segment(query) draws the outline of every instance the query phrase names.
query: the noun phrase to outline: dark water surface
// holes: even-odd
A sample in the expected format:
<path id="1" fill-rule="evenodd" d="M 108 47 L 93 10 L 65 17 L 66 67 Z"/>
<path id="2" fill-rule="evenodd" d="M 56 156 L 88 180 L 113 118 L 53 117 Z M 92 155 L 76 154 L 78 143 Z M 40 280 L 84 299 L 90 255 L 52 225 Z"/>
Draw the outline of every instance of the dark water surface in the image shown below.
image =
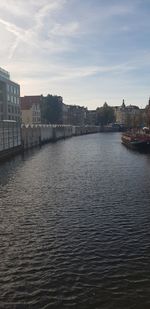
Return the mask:
<path id="1" fill-rule="evenodd" d="M 50 308 L 109 309 L 133 308 L 140 309 L 150 308 L 150 155 L 137 153 L 126 149 L 120 142 L 120 134 L 100 134 L 77 137 L 45 146 L 30 152 L 23 157 L 19 156 L 6 163 L 0 164 L 0 309 L 27 308 L 46 309 Z"/>

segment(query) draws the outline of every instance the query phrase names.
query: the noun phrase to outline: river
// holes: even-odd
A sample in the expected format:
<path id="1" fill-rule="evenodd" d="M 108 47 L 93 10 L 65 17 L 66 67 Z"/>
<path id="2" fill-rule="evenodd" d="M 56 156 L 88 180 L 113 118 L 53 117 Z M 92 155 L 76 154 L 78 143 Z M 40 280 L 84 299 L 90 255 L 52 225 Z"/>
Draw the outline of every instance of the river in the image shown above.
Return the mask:
<path id="1" fill-rule="evenodd" d="M 150 155 L 136 152 L 127 149 L 120 143 L 120 133 L 101 133 L 76 137 L 60 141 L 54 144 L 50 144 L 18 156 L 0 165 L 0 309 L 17 309 L 54 309 L 123 309 L 145 309 L 150 308 Z"/>

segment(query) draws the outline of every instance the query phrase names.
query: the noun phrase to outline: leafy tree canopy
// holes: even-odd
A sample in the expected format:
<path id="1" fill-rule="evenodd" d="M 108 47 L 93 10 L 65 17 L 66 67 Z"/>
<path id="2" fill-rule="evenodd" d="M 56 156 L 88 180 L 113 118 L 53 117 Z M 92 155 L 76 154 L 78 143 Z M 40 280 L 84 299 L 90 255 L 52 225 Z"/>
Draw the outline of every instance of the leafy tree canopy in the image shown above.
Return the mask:
<path id="1" fill-rule="evenodd" d="M 113 107 L 110 106 L 105 102 L 103 106 L 99 108 L 97 108 L 97 123 L 102 125 L 106 125 L 114 122 L 115 120 L 115 116 Z"/>
<path id="2" fill-rule="evenodd" d="M 45 123 L 58 124 L 62 123 L 62 109 L 63 105 L 62 103 L 62 99 L 61 97 L 56 95 L 52 95 L 48 94 L 44 99 L 41 105 L 41 110 L 42 122 Z"/>

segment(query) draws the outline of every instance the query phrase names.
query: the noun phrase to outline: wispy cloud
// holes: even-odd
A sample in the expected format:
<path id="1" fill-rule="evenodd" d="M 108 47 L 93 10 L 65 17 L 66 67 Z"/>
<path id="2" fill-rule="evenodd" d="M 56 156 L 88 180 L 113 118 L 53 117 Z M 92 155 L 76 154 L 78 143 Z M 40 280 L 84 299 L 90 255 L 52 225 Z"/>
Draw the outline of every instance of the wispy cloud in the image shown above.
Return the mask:
<path id="1" fill-rule="evenodd" d="M 60 24 L 61 23 L 56 23 L 49 32 L 49 36 L 66 36 L 64 37 L 68 36 L 71 36 L 76 35 L 79 29 L 79 23 L 77 22 L 72 22 L 68 23 L 64 25 Z"/>
<path id="2" fill-rule="evenodd" d="M 45 80 L 49 80 L 49 82 L 65 81 L 69 81 L 79 79 L 81 80 L 87 77 L 96 76 L 104 76 L 104 75 L 108 76 L 113 74 L 117 75 L 131 71 L 132 71 L 136 68 L 131 65 L 127 64 L 126 63 L 112 66 L 78 66 L 80 67 L 74 66 L 67 66 L 54 64 L 50 64 L 46 66 L 46 67 L 41 64 L 30 63 L 30 65 L 28 68 L 24 62 L 20 63 L 20 69 L 18 69 L 18 75 L 22 74 L 22 76 L 25 80 L 29 78 L 29 76 L 38 81 L 40 78 L 41 80 L 41 74 L 44 81 Z M 16 70 L 15 64 L 12 64 L 10 67 L 12 71 Z"/>
<path id="3" fill-rule="evenodd" d="M 113 73 L 120 74 L 120 73 L 135 69 L 131 66 L 129 66 L 122 64 L 124 65 L 108 66 L 92 66 L 82 67 L 70 68 L 72 67 L 61 69 L 61 75 L 58 71 L 57 74 L 57 76 L 52 77 L 52 80 L 56 80 L 54 81 L 61 80 L 69 80 L 78 78 L 83 79 L 81 78 L 88 77 L 97 75 L 101 75 Z"/>
<path id="4" fill-rule="evenodd" d="M 46 30 L 44 26 L 44 21 L 47 15 L 51 18 L 52 11 L 53 12 L 61 9 L 66 2 L 66 0 L 52 0 L 50 1 L 44 1 L 43 0 L 44 4 L 39 6 L 35 5 L 32 8 L 31 13 L 29 13 L 33 19 L 33 23 L 32 27 L 28 28 L 27 30 L 22 28 L 20 25 L 20 27 L 11 22 L 4 19 L 0 18 L 0 23 L 4 25 L 8 31 L 14 35 L 15 37 L 14 43 L 11 47 L 9 54 L 9 58 L 10 60 L 13 56 L 19 44 L 22 42 L 26 43 L 27 45 L 34 46 L 38 47 L 41 43 L 43 47 L 47 48 L 49 47 L 51 51 L 56 51 L 57 47 L 55 45 L 55 41 L 48 42 L 49 36 L 50 35 L 47 35 L 48 39 L 46 40 L 43 39 L 39 37 L 41 32 Z M 69 36 L 69 31 L 70 29 L 70 34 L 74 32 L 76 27 L 78 26 L 74 23 L 69 25 L 63 26 L 62 33 L 66 34 L 67 36 L 67 30 Z M 61 25 L 59 24 L 54 25 L 51 34 L 56 32 L 56 28 L 60 32 Z M 23 15 L 22 8 L 20 5 L 20 10 L 18 9 L 17 11 L 18 15 Z M 6 3 L 5 9 L 10 10 L 11 6 L 9 7 Z M 34 16 L 32 11 L 34 7 L 36 10 L 36 14 L 35 12 Z M 10 1 L 13 7 L 14 3 L 14 0 Z M 31 5 L 32 4 L 36 2 L 31 1 Z M 16 10 L 14 10 L 15 12 L 16 14 Z"/>
<path id="5" fill-rule="evenodd" d="M 18 27 L 14 24 L 1 18 L 0 19 L 0 23 L 4 25 L 5 27 L 6 25 L 6 29 L 17 37 L 21 37 L 24 32 L 25 31 L 20 30 L 22 29 Z"/>
<path id="6" fill-rule="evenodd" d="M 51 13 L 54 11 L 62 9 L 66 2 L 66 0 L 50 0 L 52 1 L 48 1 L 43 5 L 41 5 L 41 6 L 37 12 L 34 18 L 35 22 L 34 30 L 36 30 L 41 29 L 44 25 L 44 20 L 47 15 L 49 15 L 49 19 L 51 17 L 50 14 Z"/>
<path id="7" fill-rule="evenodd" d="M 124 1 L 116 0 L 43 0 L 10 0 L 6 1 L 0 1 L 0 36 L 2 44 L 0 51 L 1 62 L 1 66 L 12 72 L 12 77 L 21 82 L 21 88 L 25 93 L 34 90 L 34 93 L 39 91 L 61 93 L 68 97 L 72 95 L 79 100 L 76 96 L 76 90 L 83 99 L 83 87 L 84 89 L 84 100 L 91 98 L 93 92 L 96 101 L 99 95 L 103 99 L 105 96 L 104 91 L 114 95 L 125 91 L 130 95 L 132 85 L 139 93 L 139 84 L 143 86 L 144 91 L 148 87 L 143 84 L 149 85 L 147 70 L 150 58 L 150 44 L 148 38 L 150 33 L 149 8 L 148 1 L 134 0 L 128 0 Z M 77 84 L 78 89 L 75 88 Z"/>

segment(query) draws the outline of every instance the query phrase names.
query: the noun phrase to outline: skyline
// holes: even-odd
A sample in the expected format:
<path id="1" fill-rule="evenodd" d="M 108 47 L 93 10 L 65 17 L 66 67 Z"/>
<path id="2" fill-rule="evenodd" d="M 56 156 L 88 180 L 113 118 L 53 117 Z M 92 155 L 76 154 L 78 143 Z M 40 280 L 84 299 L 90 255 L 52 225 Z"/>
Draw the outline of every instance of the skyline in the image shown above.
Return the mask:
<path id="1" fill-rule="evenodd" d="M 149 87 L 150 81 L 149 64 L 150 54 L 150 44 L 148 40 L 150 29 L 149 13 L 150 5 L 148 0 L 132 0 L 132 3 L 128 0 L 126 2 L 118 0 L 107 0 L 103 1 L 97 0 L 83 0 L 80 4 L 80 0 L 43 0 L 37 1 L 33 0 L 29 0 L 25 2 L 21 0 L 10 0 L 6 3 L 1 0 L 0 7 L 0 28 L 1 48 L 0 50 L 1 62 L 0 66 L 9 71 L 11 75 L 11 79 L 19 83 L 21 87 L 21 95 L 57 94 L 62 96 L 65 104 L 74 104 L 82 106 L 86 106 L 90 109 L 94 109 L 99 106 L 103 105 L 105 101 L 110 105 L 121 105 L 124 98 L 127 105 L 137 105 L 142 108 L 147 105 L 150 93 Z"/>

